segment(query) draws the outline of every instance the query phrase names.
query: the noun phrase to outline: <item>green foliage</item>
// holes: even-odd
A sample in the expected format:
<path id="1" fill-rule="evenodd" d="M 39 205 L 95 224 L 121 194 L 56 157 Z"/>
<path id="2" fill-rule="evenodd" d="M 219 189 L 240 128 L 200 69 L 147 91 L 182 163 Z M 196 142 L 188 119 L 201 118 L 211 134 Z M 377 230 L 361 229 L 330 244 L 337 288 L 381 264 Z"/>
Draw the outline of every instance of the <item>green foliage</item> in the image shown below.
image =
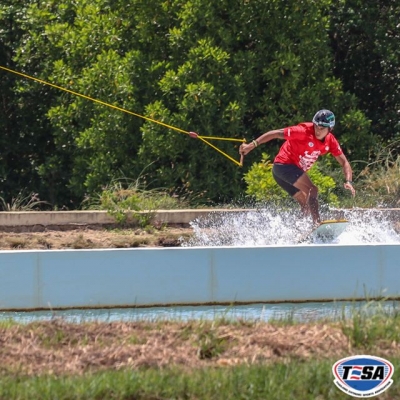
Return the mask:
<path id="1" fill-rule="evenodd" d="M 348 157 L 357 159 L 368 160 L 368 159 L 380 141 L 378 137 L 374 136 L 371 131 L 371 125 L 370 121 L 366 119 L 365 114 L 358 110 L 350 112 L 342 117 L 339 122 L 341 135 L 340 138 L 340 142 Z"/>
<path id="2" fill-rule="evenodd" d="M 272 175 L 272 169 L 273 165 L 268 154 L 264 153 L 262 155 L 262 161 L 258 163 L 254 163 L 247 173 L 244 175 L 244 179 L 247 185 L 246 194 L 254 197 L 258 201 L 275 201 L 288 196 L 286 192 L 278 185 Z"/>
<path id="3" fill-rule="evenodd" d="M 170 196 L 164 191 L 160 190 L 148 190 L 142 189 L 138 179 L 135 183 L 129 183 L 116 181 L 103 188 L 99 195 L 88 197 L 85 201 L 85 206 L 90 209 L 107 210 L 109 214 L 113 216 L 118 223 L 123 225 L 133 219 L 137 220 L 140 226 L 145 227 L 149 225 L 152 219 L 155 210 L 164 209 L 174 209 L 181 208 L 182 204 L 177 199 Z"/>
<path id="4" fill-rule="evenodd" d="M 319 169 L 317 164 L 314 165 L 308 172 L 309 177 L 318 188 L 319 189 L 318 194 L 319 199 L 325 203 L 336 207 L 339 203 L 338 198 L 333 192 L 336 187 L 336 183 L 332 177 L 324 175 Z"/>
<path id="5" fill-rule="evenodd" d="M 182 1 L 98 0 L 52 0 L 38 1 L 4 0 L 0 6 L 0 40 L 5 45 L 0 48 L 0 62 L 65 88 L 186 131 L 195 131 L 204 136 L 250 139 L 269 129 L 280 128 L 309 119 L 321 107 L 333 109 L 339 121 L 335 132 L 349 157 L 369 162 L 381 135 L 385 142 L 399 134 L 395 111 L 399 109 L 397 85 L 398 53 L 396 26 L 399 7 L 393 0 L 384 3 L 355 0 L 288 1 L 256 0 L 241 2 L 201 0 Z M 24 186 L 59 208 L 76 208 L 85 197 L 97 193 L 110 181 L 124 177 L 136 176 L 149 164 L 148 188 L 164 187 L 175 193 L 198 193 L 214 202 L 229 202 L 243 192 L 242 170 L 201 141 L 192 139 L 180 132 L 35 82 L 3 73 L 0 118 L 3 152 L 0 161 L 1 196 L 9 198 Z M 212 142 L 232 157 L 238 158 L 238 146 L 227 142 Z M 277 149 L 272 146 L 267 149 L 270 156 Z M 359 45 L 359 30 L 363 39 Z"/>
<path id="6" fill-rule="evenodd" d="M 17 197 L 21 190 L 26 188 L 27 192 L 39 193 L 40 197 L 51 201 L 52 182 L 42 182 L 37 173 L 37 169 L 52 151 L 52 142 L 48 141 L 49 125 L 43 117 L 49 104 L 48 90 L 37 86 L 36 90 L 32 90 L 33 85 L 26 81 L 2 70 L 0 74 L 1 85 L 0 98 L 0 127 L 1 131 L 0 142 L 1 146 L 0 169 L 0 195 L 6 200 Z M 0 65 L 12 68 L 21 68 L 15 64 L 14 55 L 23 51 L 25 40 L 30 33 L 30 26 L 28 22 L 28 15 L 29 2 L 21 0 L 3 0 L 0 5 Z M 31 65 L 31 73 L 35 73 L 33 59 Z M 41 63 L 44 67 L 46 57 Z"/>
<path id="7" fill-rule="evenodd" d="M 106 209 L 110 215 L 114 217 L 118 223 L 126 223 L 128 217 L 128 213 L 131 213 L 139 210 L 139 200 L 137 194 L 135 190 L 121 189 L 123 188 L 117 189 L 113 188 L 112 190 L 106 189 L 101 193 L 100 198 L 100 205 L 102 209 Z"/>
<path id="8" fill-rule="evenodd" d="M 262 153 L 262 161 L 258 163 L 254 163 L 247 173 L 245 174 L 244 179 L 247 184 L 246 194 L 252 196 L 258 201 L 279 201 L 281 198 L 290 197 L 276 182 L 272 174 L 272 169 L 273 165 L 269 157 L 266 153 Z M 326 203 L 334 206 L 338 206 L 338 197 L 332 192 L 336 186 L 335 181 L 329 176 L 324 175 L 318 168 L 316 163 L 308 172 L 309 177 L 318 188 L 319 190 L 319 199 Z"/>
<path id="9" fill-rule="evenodd" d="M 399 31 L 398 22 L 400 18 L 400 5 L 398 1 L 394 0 L 377 1 L 373 0 L 340 0 L 332 3 L 330 25 L 330 36 L 335 59 L 334 68 L 334 73 L 343 83 L 344 89 L 357 97 L 360 111 L 364 113 L 371 122 L 371 132 L 387 141 L 397 137 L 400 133 L 400 125 L 398 114 L 400 107 L 400 97 L 398 72 L 400 67 Z"/>

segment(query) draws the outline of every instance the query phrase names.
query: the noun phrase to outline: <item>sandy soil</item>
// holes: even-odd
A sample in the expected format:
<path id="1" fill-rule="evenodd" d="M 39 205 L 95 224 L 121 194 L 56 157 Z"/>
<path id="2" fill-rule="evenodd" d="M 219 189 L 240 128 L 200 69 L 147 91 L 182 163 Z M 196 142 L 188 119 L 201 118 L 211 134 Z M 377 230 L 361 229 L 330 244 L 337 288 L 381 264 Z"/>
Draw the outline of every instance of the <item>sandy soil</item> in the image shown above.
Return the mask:
<path id="1" fill-rule="evenodd" d="M 83 249 L 106 248 L 124 248 L 147 247 L 175 247 L 180 246 L 183 240 L 187 240 L 193 233 L 192 227 L 171 227 L 141 229 L 139 228 L 123 229 L 117 228 L 113 229 L 109 229 L 98 227 L 85 227 L 73 229 L 48 229 L 42 232 L 0 232 L 0 250 L 43 249 Z"/>

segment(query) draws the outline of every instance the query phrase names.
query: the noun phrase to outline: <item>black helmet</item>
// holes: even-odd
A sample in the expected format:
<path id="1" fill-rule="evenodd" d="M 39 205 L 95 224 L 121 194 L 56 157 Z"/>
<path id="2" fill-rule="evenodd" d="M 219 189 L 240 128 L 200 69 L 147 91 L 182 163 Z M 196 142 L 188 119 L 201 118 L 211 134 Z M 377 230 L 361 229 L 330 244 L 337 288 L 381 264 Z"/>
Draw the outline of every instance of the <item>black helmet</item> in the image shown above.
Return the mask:
<path id="1" fill-rule="evenodd" d="M 325 109 L 318 111 L 314 116 L 312 122 L 317 125 L 319 126 L 328 127 L 332 129 L 335 125 L 335 115 L 331 111 Z"/>

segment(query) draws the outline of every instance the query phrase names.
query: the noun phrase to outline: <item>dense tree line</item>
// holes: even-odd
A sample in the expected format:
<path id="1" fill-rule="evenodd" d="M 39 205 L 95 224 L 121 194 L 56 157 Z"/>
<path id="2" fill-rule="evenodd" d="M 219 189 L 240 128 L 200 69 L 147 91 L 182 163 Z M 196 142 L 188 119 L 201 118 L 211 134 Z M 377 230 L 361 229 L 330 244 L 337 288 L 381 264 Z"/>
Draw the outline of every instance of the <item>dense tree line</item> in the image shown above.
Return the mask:
<path id="1" fill-rule="evenodd" d="M 338 119 L 336 133 L 350 159 L 367 161 L 379 144 L 397 140 L 400 131 L 399 120 L 399 29 L 400 5 L 393 0 L 364 1 L 358 0 L 288 0 L 284 2 L 272 0 L 164 0 L 3 0 L 0 6 L 0 64 L 12 69 L 178 128 L 208 136 L 251 139 L 269 129 L 282 127 L 311 119 L 314 112 L 321 108 L 333 109 Z M 1 84 L 0 101 L 1 152 L 0 157 L 0 196 L 6 199 L 23 190 L 38 192 L 41 198 L 58 207 L 77 208 L 86 196 L 97 192 L 114 179 L 136 179 L 141 175 L 148 188 L 165 188 L 178 194 L 199 193 L 216 202 L 238 198 L 244 187 L 243 172 L 260 157 L 260 151 L 254 151 L 242 169 L 199 141 L 168 128 L 10 73 L 0 71 Z M 219 142 L 218 147 L 238 159 L 238 147 L 230 142 Z M 262 148 L 274 155 L 279 142 Z"/>

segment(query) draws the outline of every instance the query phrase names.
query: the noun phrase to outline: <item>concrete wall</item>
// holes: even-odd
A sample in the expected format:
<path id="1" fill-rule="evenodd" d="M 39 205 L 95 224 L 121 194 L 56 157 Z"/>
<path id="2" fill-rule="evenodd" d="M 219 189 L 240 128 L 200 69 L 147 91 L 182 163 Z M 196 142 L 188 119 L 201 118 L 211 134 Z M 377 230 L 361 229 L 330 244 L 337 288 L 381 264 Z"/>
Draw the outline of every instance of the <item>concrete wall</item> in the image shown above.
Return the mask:
<path id="1" fill-rule="evenodd" d="M 88 210 L 82 211 L 34 211 L 0 212 L 0 229 L 10 227 L 31 227 L 40 225 L 46 227 L 74 225 L 104 225 L 113 224 L 117 221 L 106 211 Z M 256 211 L 253 209 L 221 209 L 211 208 L 209 209 L 194 209 L 172 210 L 157 210 L 150 213 L 152 217 L 153 222 L 169 224 L 187 224 L 196 219 L 196 218 L 205 217 L 211 214 L 223 214 L 242 213 L 248 211 Z M 394 221 L 399 221 L 400 217 L 400 209 L 357 209 L 352 211 L 355 214 L 363 214 L 364 212 L 381 214 Z M 343 211 L 339 210 L 332 212 L 335 218 L 343 218 Z M 149 213 L 141 210 L 140 214 L 147 214 Z"/>
<path id="2" fill-rule="evenodd" d="M 30 227 L 40 225 L 47 227 L 73 225 L 106 225 L 116 223 L 115 218 L 106 211 L 92 210 L 85 210 L 83 211 L 28 211 L 6 212 L 0 212 L 0 230 L 5 227 Z M 141 211 L 137 214 L 151 214 L 153 222 L 169 224 L 187 224 L 197 218 L 206 216 L 212 213 L 241 213 L 246 211 L 246 209 L 183 209 L 181 210 L 156 210 L 151 212 Z M 131 216 L 132 222 L 135 222 L 135 218 Z"/>
<path id="3" fill-rule="evenodd" d="M 0 251 L 0 309 L 7 310 L 62 308 L 141 306 L 175 304 L 232 303 L 335 300 L 383 296 L 400 297 L 400 245 L 360 245 L 356 246 L 328 245 L 306 246 L 238 247 L 143 249 L 11 251 Z"/>

